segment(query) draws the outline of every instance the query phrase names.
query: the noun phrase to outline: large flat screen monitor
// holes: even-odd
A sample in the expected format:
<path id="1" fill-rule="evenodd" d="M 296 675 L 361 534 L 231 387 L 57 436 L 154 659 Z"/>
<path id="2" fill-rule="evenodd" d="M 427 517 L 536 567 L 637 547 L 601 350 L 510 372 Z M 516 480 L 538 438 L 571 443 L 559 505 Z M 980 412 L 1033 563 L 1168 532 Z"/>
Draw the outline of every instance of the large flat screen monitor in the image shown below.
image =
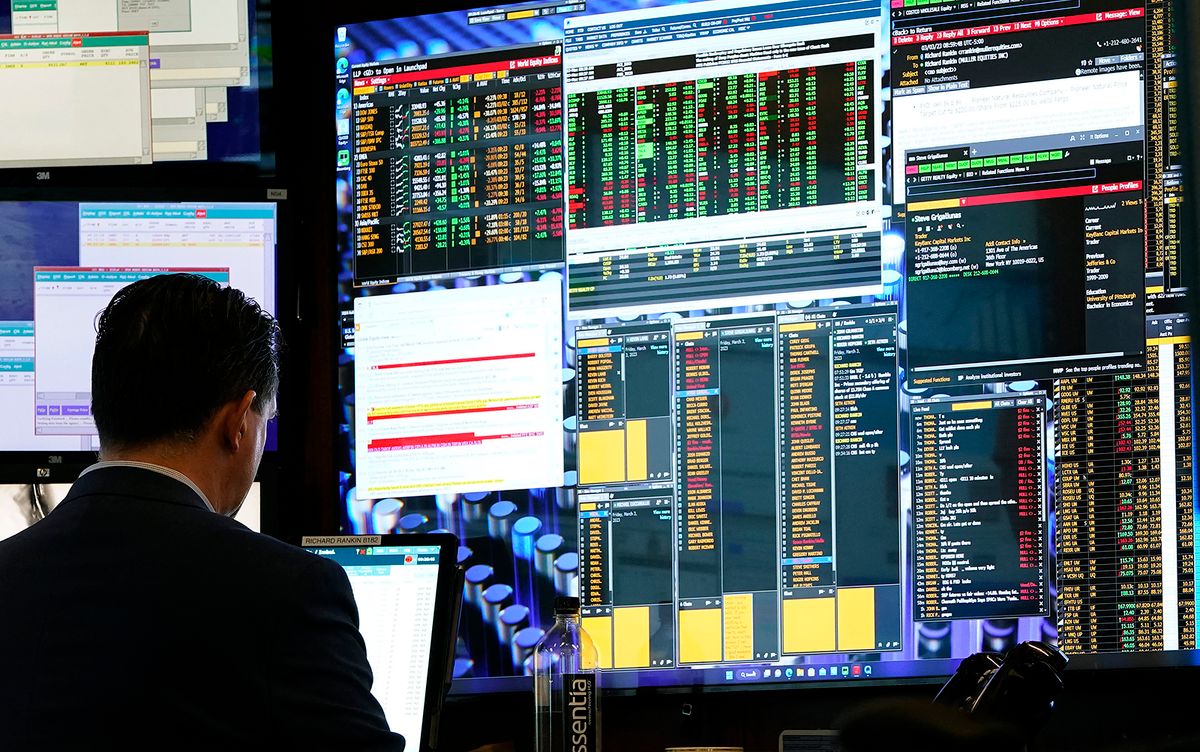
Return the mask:
<path id="1" fill-rule="evenodd" d="M 99 445 L 90 405 L 91 358 L 96 334 L 95 319 L 118 289 L 141 278 L 171 272 L 193 272 L 241 289 L 272 313 L 276 308 L 276 205 L 271 203 L 90 203 L 60 202 L 0 202 L 0 331 L 0 420 L 6 428 L 0 434 L 0 453 L 34 453 L 40 457 L 93 452 Z M 275 446 L 273 426 L 267 448 Z"/>
<path id="2" fill-rule="evenodd" d="M 0 113 L 0 168 L 49 168 L 106 165 L 138 165 L 183 161 L 244 162 L 269 167 L 273 157 L 261 147 L 260 90 L 270 84 L 270 35 L 259 0 L 173 0 L 149 3 L 132 3 L 115 0 L 0 0 L 0 96 L 7 104 Z"/>
<path id="3" fill-rule="evenodd" d="M 1172 7 L 1161 0 L 1083 0 L 1067 3 L 883 0 L 717 0 L 692 4 L 606 0 L 586 4 L 549 1 L 348 23 L 333 29 L 340 275 L 340 472 L 343 530 L 356 533 L 449 530 L 460 536 L 467 583 L 455 681 L 458 692 L 519 688 L 556 593 L 578 595 L 610 687 L 784 685 L 806 682 L 929 679 L 951 673 L 964 656 L 1032 640 L 1057 642 L 1080 668 L 1196 664 L 1194 383 L 1184 255 L 1179 242 L 1180 162 Z"/>

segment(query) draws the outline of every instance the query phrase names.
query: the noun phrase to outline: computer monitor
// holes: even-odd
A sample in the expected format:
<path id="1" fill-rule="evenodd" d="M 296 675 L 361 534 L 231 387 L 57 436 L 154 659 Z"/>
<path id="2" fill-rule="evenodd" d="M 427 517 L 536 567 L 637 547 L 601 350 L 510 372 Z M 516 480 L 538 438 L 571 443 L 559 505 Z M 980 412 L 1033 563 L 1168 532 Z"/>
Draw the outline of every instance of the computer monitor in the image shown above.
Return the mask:
<path id="1" fill-rule="evenodd" d="M 90 379 L 96 317 L 119 288 L 143 277 L 187 270 L 242 289 L 270 312 L 276 311 L 276 205 L 271 203 L 109 203 L 59 201 L 55 202 L 0 202 L 0 262 L 6 270 L 0 283 L 0 419 L 7 428 L 0 435 L 0 454 L 5 465 L 16 464 L 12 453 L 28 453 L 28 463 L 70 463 L 69 452 L 85 459 L 98 448 L 98 437 L 90 411 Z M 273 427 L 267 448 L 276 446 Z"/>
<path id="2" fill-rule="evenodd" d="M 0 4 L 0 95 L 9 104 L 0 115 L 0 129 L 7 135 L 0 145 L 0 169 L 152 164 L 170 162 L 237 162 L 270 164 L 273 158 L 261 145 L 260 90 L 270 84 L 270 34 L 257 0 L 218 0 L 140 4 L 70 0 L 47 3 L 3 0 Z"/>
<path id="3" fill-rule="evenodd" d="M 1082 668 L 1196 664 L 1194 383 L 1186 263 L 1178 235 L 1182 192 L 1173 6 L 1160 0 L 1086 0 L 1073 4 L 818 0 L 603 3 L 533 2 L 394 18 L 349 18 L 334 31 L 341 316 L 339 467 L 345 532 L 453 531 L 467 572 L 455 691 L 521 689 L 555 594 L 578 595 L 610 689 L 667 686 L 782 686 L 811 681 L 934 680 L 971 653 L 1038 639 L 1059 643 Z"/>
<path id="4" fill-rule="evenodd" d="M 404 736 L 409 749 L 436 749 L 441 707 L 450 675 L 450 662 L 459 609 L 461 581 L 455 562 L 457 545 L 453 536 L 442 534 L 429 535 L 307 536 L 301 543 L 309 552 L 330 559 L 345 569 L 357 602 L 360 628 L 374 677 L 372 692 L 382 707 L 391 730 Z"/>
<path id="5" fill-rule="evenodd" d="M 52 512 L 70 491 L 71 483 L 38 483 L 10 484 L 0 484 L 0 540 L 7 538 L 31 526 Z M 236 520 L 256 532 L 262 532 L 262 483 L 256 481 L 251 486 L 243 503 L 235 516 Z"/>

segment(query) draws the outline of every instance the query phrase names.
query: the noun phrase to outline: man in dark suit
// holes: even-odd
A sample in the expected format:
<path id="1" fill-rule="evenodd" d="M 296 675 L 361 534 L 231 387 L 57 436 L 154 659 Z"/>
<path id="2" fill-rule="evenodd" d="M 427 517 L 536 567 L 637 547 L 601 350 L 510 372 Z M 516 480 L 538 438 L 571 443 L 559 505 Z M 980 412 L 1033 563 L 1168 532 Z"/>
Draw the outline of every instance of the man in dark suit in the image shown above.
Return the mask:
<path id="1" fill-rule="evenodd" d="M 100 437 L 100 462 L 87 469 L 57 508 L 42 521 L 0 544 L 0 750 L 141 748 L 403 750 L 404 740 L 388 731 L 383 711 L 370 693 L 372 680 L 350 584 L 340 566 L 251 531 L 232 519 L 255 477 L 276 402 L 279 338 L 277 323 L 242 293 L 192 275 L 167 275 L 136 282 L 120 291 L 99 318 L 93 369 L 93 411 Z"/>

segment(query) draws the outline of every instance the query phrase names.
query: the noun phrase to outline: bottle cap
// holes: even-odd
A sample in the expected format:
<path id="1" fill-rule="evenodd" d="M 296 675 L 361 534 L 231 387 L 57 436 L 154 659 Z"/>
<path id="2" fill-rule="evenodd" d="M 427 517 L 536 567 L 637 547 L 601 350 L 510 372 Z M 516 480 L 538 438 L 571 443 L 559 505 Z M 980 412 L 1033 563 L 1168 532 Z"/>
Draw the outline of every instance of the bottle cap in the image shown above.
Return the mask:
<path id="1" fill-rule="evenodd" d="M 578 597 L 568 597 L 560 596 L 555 599 L 554 604 L 554 611 L 555 615 L 578 615 L 580 607 L 580 602 Z"/>

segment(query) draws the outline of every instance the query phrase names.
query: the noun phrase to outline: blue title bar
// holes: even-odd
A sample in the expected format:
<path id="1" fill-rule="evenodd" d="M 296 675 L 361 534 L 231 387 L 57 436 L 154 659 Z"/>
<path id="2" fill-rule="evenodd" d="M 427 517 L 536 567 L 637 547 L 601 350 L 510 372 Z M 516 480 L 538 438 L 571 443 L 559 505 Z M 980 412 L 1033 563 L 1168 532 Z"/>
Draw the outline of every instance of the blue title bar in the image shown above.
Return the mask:
<path id="1" fill-rule="evenodd" d="M 682 390 L 675 393 L 677 399 L 684 399 L 690 397 L 715 396 L 719 396 L 720 392 L 719 388 L 711 388 L 713 389 L 695 390 Z"/>
<path id="2" fill-rule="evenodd" d="M 34 358 L 28 356 L 24 357 L 4 356 L 0 356 L 0 373 L 25 372 L 33 373 L 34 369 Z"/>
<path id="3" fill-rule="evenodd" d="M 349 575 L 387 575 L 393 567 L 409 565 L 438 566 L 440 550 L 437 546 L 364 546 L 360 547 L 338 546 L 336 547 L 307 547 L 306 550 L 336 562 L 343 566 Z"/>
<path id="4" fill-rule="evenodd" d="M 831 564 L 833 560 L 831 556 L 819 556 L 817 557 L 809 557 L 787 558 L 783 559 L 781 563 L 785 566 L 789 566 L 801 564 Z"/>
<path id="5" fill-rule="evenodd" d="M 565 50 L 566 54 L 636 45 L 694 39 L 755 31 L 762 31 L 825 23 L 879 18 L 883 13 L 879 0 L 795 0 L 791 2 L 717 9 L 704 12 L 631 18 L 625 11 L 613 15 L 620 19 L 598 24 L 604 16 L 576 20 L 568 19 L 564 24 Z"/>
<path id="6" fill-rule="evenodd" d="M 439 554 L 439 548 L 435 546 L 378 546 L 366 548 L 366 555 L 383 556 L 397 556 L 425 554 Z"/>
<path id="7" fill-rule="evenodd" d="M 0 321 L 0 337 L 30 337 L 34 336 L 34 322 L 30 321 Z"/>
<path id="8" fill-rule="evenodd" d="M 35 273 L 35 283 L 63 282 L 118 283 L 130 283 L 157 276 L 175 273 L 180 270 L 168 269 L 157 269 L 153 270 L 117 271 L 39 271 Z M 228 286 L 230 276 L 228 271 L 202 270 L 190 270 L 186 272 L 208 278 L 220 284 Z"/>

